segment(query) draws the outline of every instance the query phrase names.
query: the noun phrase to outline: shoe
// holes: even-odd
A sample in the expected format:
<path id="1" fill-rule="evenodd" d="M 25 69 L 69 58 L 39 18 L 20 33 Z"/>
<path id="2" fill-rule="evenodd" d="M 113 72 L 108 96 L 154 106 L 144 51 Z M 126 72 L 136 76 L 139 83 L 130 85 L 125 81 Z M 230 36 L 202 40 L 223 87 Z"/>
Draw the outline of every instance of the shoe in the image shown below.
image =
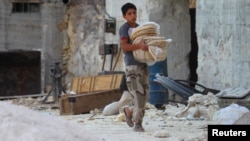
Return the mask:
<path id="1" fill-rule="evenodd" d="M 134 127 L 134 131 L 137 132 L 145 132 L 145 131 L 141 123 L 136 123 Z"/>
<path id="2" fill-rule="evenodd" d="M 124 108 L 124 112 L 126 119 L 127 124 L 129 127 L 133 127 L 134 125 L 133 121 L 132 120 L 132 112 L 128 109 L 130 108 L 126 107 Z"/>

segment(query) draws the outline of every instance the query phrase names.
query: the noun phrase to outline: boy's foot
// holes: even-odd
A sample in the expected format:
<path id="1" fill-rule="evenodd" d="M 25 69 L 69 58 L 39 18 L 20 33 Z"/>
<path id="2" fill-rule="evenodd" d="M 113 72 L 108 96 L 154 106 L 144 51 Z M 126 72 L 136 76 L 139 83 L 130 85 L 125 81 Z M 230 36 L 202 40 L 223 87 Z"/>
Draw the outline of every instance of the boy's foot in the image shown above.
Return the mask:
<path id="1" fill-rule="evenodd" d="M 139 132 L 144 132 L 145 131 L 141 124 L 135 124 L 134 129 L 134 131 Z"/>
<path id="2" fill-rule="evenodd" d="M 134 124 L 132 120 L 132 112 L 128 109 L 130 108 L 126 107 L 124 108 L 124 112 L 126 119 L 126 121 L 129 127 L 133 127 L 134 125 Z"/>

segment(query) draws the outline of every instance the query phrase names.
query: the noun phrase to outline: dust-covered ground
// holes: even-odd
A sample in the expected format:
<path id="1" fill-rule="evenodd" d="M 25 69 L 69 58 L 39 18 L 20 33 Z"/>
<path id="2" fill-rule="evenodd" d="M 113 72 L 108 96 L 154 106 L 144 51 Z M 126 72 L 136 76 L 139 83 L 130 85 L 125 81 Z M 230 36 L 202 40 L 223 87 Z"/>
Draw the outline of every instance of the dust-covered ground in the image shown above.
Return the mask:
<path id="1" fill-rule="evenodd" d="M 101 109 L 93 109 L 90 113 L 77 115 L 60 115 L 58 105 L 54 104 L 41 104 L 42 98 L 20 98 L 0 102 L 0 138 L 4 140 L 27 141 L 41 141 L 46 140 L 55 141 L 59 140 L 64 141 L 91 140 L 116 141 L 137 141 L 141 140 L 146 141 L 207 141 L 207 124 L 214 124 L 215 122 L 204 117 L 196 118 L 188 116 L 180 117 L 176 117 L 176 113 L 180 113 L 185 109 L 185 105 L 177 104 L 171 104 L 165 105 L 165 109 L 157 109 L 153 106 L 147 103 L 147 108 L 143 123 L 146 132 L 134 132 L 132 128 L 128 127 L 125 121 L 125 116 L 121 113 L 116 115 L 104 116 Z"/>

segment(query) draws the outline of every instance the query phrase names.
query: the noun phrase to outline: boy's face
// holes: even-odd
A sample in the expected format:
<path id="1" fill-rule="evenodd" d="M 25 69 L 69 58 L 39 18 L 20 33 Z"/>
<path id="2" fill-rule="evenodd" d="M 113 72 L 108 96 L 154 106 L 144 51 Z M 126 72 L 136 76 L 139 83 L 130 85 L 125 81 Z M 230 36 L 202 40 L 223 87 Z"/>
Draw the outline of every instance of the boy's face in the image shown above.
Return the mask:
<path id="1" fill-rule="evenodd" d="M 135 9 L 128 9 L 128 10 L 124 16 L 123 14 L 124 19 L 128 20 L 127 21 L 127 22 L 132 23 L 136 23 L 137 15 L 137 13 Z"/>

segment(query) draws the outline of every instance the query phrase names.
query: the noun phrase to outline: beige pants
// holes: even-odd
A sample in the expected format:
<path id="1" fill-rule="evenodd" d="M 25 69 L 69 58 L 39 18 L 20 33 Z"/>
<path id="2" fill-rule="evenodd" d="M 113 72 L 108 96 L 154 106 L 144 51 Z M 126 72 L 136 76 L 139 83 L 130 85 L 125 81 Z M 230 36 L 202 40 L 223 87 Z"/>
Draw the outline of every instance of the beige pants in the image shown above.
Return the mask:
<path id="1" fill-rule="evenodd" d="M 148 68 L 145 64 L 145 66 L 127 66 L 126 69 L 126 81 L 128 89 L 132 97 L 133 101 L 132 100 L 132 105 L 129 106 L 131 111 L 133 112 L 133 121 L 136 123 L 141 123 L 143 119 L 145 111 L 145 105 L 148 100 L 149 96 L 149 77 Z"/>

